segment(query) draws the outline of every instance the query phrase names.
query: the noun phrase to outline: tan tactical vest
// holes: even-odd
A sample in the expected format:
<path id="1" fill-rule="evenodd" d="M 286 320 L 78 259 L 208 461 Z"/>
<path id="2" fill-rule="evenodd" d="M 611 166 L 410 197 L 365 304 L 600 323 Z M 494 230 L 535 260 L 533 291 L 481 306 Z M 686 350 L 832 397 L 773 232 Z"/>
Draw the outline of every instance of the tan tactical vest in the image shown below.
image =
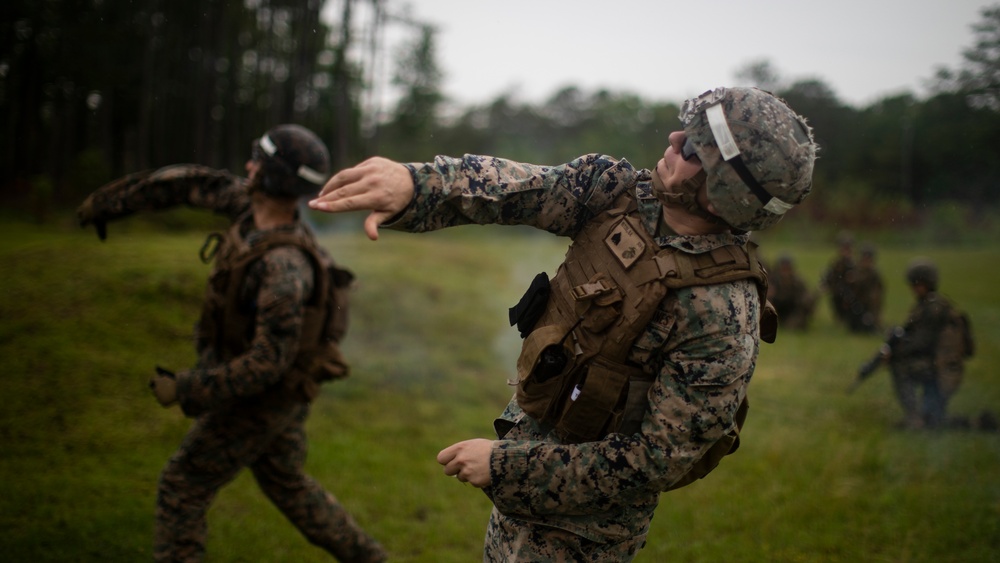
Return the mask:
<path id="1" fill-rule="evenodd" d="M 317 396 L 320 382 L 347 377 L 349 368 L 340 351 L 338 344 L 346 332 L 348 321 L 348 291 L 354 277 L 351 272 L 335 265 L 307 230 L 269 232 L 249 244 L 240 227 L 253 218 L 248 215 L 235 222 L 225 234 L 211 233 L 202 250 L 202 259 L 208 262 L 214 258 L 215 263 L 207 288 L 198 332 L 199 348 L 211 346 L 225 362 L 245 352 L 252 340 L 255 324 L 254 312 L 239 298 L 248 268 L 270 250 L 284 246 L 293 246 L 302 250 L 312 261 L 315 277 L 313 292 L 305 307 L 299 350 L 292 368 L 283 381 L 284 387 L 300 400 L 310 401 Z"/>
<path id="2" fill-rule="evenodd" d="M 615 206 L 590 222 L 575 239 L 551 284 L 548 306 L 525 339 L 518 362 L 517 401 L 522 410 L 543 424 L 550 425 L 562 440 L 572 443 L 596 440 L 612 432 L 636 433 L 648 404 L 646 394 L 655 376 L 627 360 L 628 354 L 670 289 L 720 283 L 750 278 L 756 280 L 762 305 L 761 338 L 772 343 L 777 326 L 773 308 L 764 308 L 768 277 L 756 258 L 755 244 L 725 246 L 703 254 L 686 254 L 674 248 L 660 248 L 639 221 L 634 195 L 626 192 L 615 201 Z M 673 487 L 682 486 L 708 474 L 724 456 L 738 448 L 738 434 L 749 406 L 744 398 L 736 414 L 737 427 L 730 436 L 716 444 L 695 469 Z M 550 355 L 566 360 L 565 365 L 552 374 Z"/>

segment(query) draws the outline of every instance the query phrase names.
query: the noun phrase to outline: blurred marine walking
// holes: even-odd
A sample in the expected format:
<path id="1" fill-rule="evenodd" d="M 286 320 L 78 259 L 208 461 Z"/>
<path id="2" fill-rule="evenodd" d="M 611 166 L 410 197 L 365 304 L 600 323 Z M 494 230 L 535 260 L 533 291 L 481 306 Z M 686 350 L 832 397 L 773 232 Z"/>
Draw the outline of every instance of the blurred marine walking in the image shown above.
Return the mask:
<path id="1" fill-rule="evenodd" d="M 210 235 L 200 253 L 205 262 L 215 259 L 195 339 L 199 361 L 192 369 L 175 372 L 158 367 L 149 383 L 156 399 L 165 407 L 177 404 L 195 423 L 162 472 L 157 497 L 154 557 L 157 561 L 201 561 L 205 548 L 207 511 L 218 490 L 248 466 L 261 489 L 308 540 L 345 562 L 384 561 L 385 553 L 380 545 L 360 528 L 335 497 L 302 471 L 308 451 L 304 426 L 320 382 L 347 376 L 348 368 L 337 345 L 347 326 L 347 291 L 353 275 L 335 265 L 299 217 L 299 199 L 316 194 L 329 175 L 329 155 L 325 144 L 309 130 L 293 124 L 273 128 L 252 144 L 252 158 L 247 163 L 248 179 L 198 165 L 179 165 L 128 176 L 96 190 L 77 211 L 82 225 L 94 225 L 103 241 L 107 222 L 139 212 L 185 205 L 210 209 L 233 220 L 230 230 Z"/>

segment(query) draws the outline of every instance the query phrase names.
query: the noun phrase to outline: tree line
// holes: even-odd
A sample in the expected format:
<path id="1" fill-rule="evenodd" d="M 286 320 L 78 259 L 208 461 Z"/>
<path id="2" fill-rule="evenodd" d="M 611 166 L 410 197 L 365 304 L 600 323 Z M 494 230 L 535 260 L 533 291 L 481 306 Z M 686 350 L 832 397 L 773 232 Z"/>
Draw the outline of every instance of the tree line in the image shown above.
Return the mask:
<path id="1" fill-rule="evenodd" d="M 72 204 L 97 185 L 127 172 L 179 162 L 194 162 L 241 171 L 251 141 L 275 123 L 300 122 L 317 132 L 329 145 L 337 169 L 376 153 L 400 160 L 426 160 L 437 154 L 481 153 L 546 164 L 561 163 L 586 152 L 603 152 L 648 168 L 661 156 L 669 133 L 677 127 L 678 103 L 647 100 L 628 92 L 563 88 L 535 105 L 502 93 L 486 104 L 444 111 L 448 99 L 441 89 L 442 74 L 436 62 L 435 28 L 409 17 L 404 7 L 385 0 L 208 0 L 193 3 L 159 0 L 7 0 L 0 9 L 0 147 L 0 199 L 5 205 L 49 207 Z M 984 9 L 960 69 L 937 69 L 931 94 L 922 99 L 908 93 L 887 97 L 862 108 L 845 105 L 822 79 L 783 81 L 766 60 L 751 64 L 738 72 L 735 83 L 761 86 L 786 100 L 813 125 L 821 151 L 815 175 L 817 197 L 810 212 L 820 218 L 848 214 L 856 221 L 874 221 L 889 208 L 900 214 L 937 202 L 954 201 L 978 208 L 997 203 L 1000 180 L 1000 46 L 1000 5 Z M 392 66 L 391 86 L 399 92 L 393 107 L 385 111 L 375 102 L 383 85 L 375 75 L 388 59 Z M 405 43 L 390 53 L 384 32 L 395 25 L 407 32 Z"/>

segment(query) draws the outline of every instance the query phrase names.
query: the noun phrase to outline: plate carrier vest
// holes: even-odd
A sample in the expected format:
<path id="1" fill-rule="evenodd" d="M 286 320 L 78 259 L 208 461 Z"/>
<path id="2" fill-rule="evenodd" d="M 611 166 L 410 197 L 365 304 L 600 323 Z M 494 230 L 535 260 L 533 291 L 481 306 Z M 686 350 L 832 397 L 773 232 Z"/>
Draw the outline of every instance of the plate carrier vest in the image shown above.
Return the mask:
<path id="1" fill-rule="evenodd" d="M 612 432 L 637 433 L 648 404 L 646 394 L 656 375 L 644 372 L 641 366 L 627 360 L 628 354 L 670 289 L 723 283 L 750 278 L 756 282 L 761 305 L 761 339 L 773 343 L 778 322 L 773 308 L 766 301 L 767 275 L 756 256 L 756 244 L 727 245 L 702 254 L 689 254 L 672 247 L 660 248 L 639 220 L 635 195 L 628 191 L 617 198 L 613 207 L 592 219 L 574 239 L 552 282 L 546 307 L 525 338 L 517 364 L 518 376 L 516 398 L 521 409 L 540 423 L 549 426 L 563 442 L 574 443 L 597 440 Z M 735 416 L 737 426 L 731 434 L 714 445 L 698 464 L 671 488 L 677 488 L 707 475 L 724 456 L 735 451 L 749 405 L 744 397 Z M 548 356 L 554 354 L 560 360 L 554 373 Z"/>
<path id="2" fill-rule="evenodd" d="M 225 234 L 211 233 L 201 251 L 201 257 L 204 262 L 216 261 L 207 286 L 197 337 L 199 350 L 212 346 L 223 362 L 246 352 L 254 334 L 254 312 L 239 298 L 248 268 L 272 249 L 284 246 L 293 246 L 302 250 L 311 260 L 315 274 L 313 291 L 305 307 L 299 350 L 292 367 L 283 380 L 283 386 L 298 400 L 309 402 L 318 394 L 320 382 L 348 377 L 349 367 L 339 350 L 339 342 L 346 332 L 348 324 L 348 294 L 354 275 L 348 270 L 338 267 L 325 251 L 321 249 L 310 231 L 301 228 L 294 231 L 268 231 L 250 245 L 242 234 L 241 226 L 253 219 L 248 213 L 236 221 Z"/>

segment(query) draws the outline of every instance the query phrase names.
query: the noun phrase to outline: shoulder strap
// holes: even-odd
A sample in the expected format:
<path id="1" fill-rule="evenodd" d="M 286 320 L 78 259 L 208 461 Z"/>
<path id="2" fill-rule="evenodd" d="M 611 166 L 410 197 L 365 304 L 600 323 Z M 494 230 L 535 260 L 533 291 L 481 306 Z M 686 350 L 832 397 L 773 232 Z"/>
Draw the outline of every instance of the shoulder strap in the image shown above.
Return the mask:
<path id="1" fill-rule="evenodd" d="M 643 284 L 660 279 L 668 288 L 672 289 L 729 282 L 749 278 L 755 281 L 761 306 L 760 333 L 762 340 L 771 344 L 775 341 L 777 332 L 777 312 L 767 299 L 768 287 L 768 276 L 758 257 L 756 243 L 750 241 L 745 246 L 729 245 L 720 247 L 706 253 L 696 254 L 685 253 L 674 249 L 666 249 L 660 252 L 651 260 L 637 266 L 634 275 L 637 283 Z"/>
<path id="2" fill-rule="evenodd" d="M 248 247 L 235 261 L 231 270 L 233 274 L 231 279 L 238 281 L 243 279 L 246 269 L 253 263 L 275 248 L 286 246 L 294 246 L 305 252 L 312 262 L 314 269 L 314 289 L 309 304 L 313 305 L 326 294 L 327 277 L 323 272 L 324 267 L 314 243 L 307 236 L 300 232 L 274 232 L 265 235 Z M 236 294 L 239 290 L 239 283 L 231 283 L 228 288 L 227 303 L 235 303 Z"/>

